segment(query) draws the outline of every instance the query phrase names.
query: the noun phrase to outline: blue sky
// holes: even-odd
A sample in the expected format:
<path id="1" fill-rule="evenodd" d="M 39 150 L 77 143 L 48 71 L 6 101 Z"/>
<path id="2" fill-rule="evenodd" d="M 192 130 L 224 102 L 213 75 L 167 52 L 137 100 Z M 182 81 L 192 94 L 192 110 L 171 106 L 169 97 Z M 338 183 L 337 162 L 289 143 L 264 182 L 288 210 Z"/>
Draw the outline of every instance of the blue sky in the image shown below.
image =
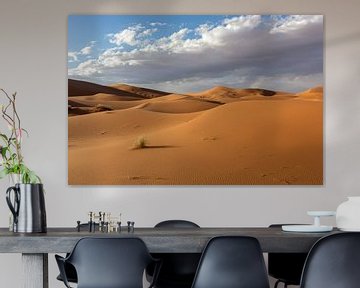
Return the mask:
<path id="1" fill-rule="evenodd" d="M 150 16 L 100 15 L 70 15 L 68 19 L 68 70 L 69 78 L 89 81 L 103 84 L 124 83 L 173 92 L 187 92 L 198 91 L 220 85 L 235 87 L 258 87 L 270 89 L 290 91 L 300 91 L 323 83 L 323 19 L 321 15 L 284 15 L 280 16 L 262 15 L 188 15 L 184 16 L 154 15 Z"/>
<path id="2" fill-rule="evenodd" d="M 140 23 L 147 27 L 152 27 L 150 23 L 167 23 L 166 27 L 162 26 L 156 34 L 157 38 L 165 36 L 176 32 L 179 27 L 185 26 L 193 29 L 202 24 L 207 22 L 214 23 L 224 20 L 225 16 L 171 16 L 165 15 L 157 16 L 133 15 L 129 16 L 123 15 L 70 15 L 68 19 L 68 48 L 72 51 L 79 50 L 92 41 L 96 41 L 104 48 L 109 48 L 112 46 L 107 40 L 106 35 L 117 32 Z"/>

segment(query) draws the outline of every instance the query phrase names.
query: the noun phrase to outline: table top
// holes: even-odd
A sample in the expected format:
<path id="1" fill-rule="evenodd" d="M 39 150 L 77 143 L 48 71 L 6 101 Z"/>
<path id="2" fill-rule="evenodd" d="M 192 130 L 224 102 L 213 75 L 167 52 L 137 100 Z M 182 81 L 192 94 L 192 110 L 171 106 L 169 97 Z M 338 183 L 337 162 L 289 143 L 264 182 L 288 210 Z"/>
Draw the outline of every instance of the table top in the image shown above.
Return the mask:
<path id="1" fill-rule="evenodd" d="M 258 239 L 262 248 L 263 252 L 292 252 L 296 253 L 303 252 L 308 252 L 314 243 L 321 237 L 340 232 L 337 230 L 327 233 L 305 233 L 283 232 L 280 227 L 268 228 L 230 228 L 140 228 L 135 228 L 133 232 L 128 232 L 126 228 L 119 232 L 104 233 L 99 231 L 95 232 L 84 231 L 78 232 L 76 228 L 48 228 L 48 233 L 30 233 L 24 234 L 9 232 L 7 228 L 0 228 L 0 253 L 61 253 L 70 252 L 78 240 L 84 237 L 139 237 L 145 242 L 150 252 L 155 253 L 201 253 L 209 239 L 216 236 L 231 235 L 251 236 Z"/>

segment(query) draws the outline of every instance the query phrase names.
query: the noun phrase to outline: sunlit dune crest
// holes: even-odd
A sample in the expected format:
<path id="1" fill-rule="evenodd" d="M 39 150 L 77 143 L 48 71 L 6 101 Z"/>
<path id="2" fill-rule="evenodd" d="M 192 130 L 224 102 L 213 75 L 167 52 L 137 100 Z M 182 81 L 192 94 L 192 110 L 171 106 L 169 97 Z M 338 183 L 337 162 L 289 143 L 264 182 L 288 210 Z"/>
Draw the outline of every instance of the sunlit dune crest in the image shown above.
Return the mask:
<path id="1" fill-rule="evenodd" d="M 133 86 L 125 84 L 114 84 L 110 86 L 112 87 L 120 90 L 129 92 L 144 98 L 154 98 L 164 96 L 172 93 L 170 93 L 162 91 L 140 87 Z"/>
<path id="2" fill-rule="evenodd" d="M 104 86 L 83 81 L 69 80 L 68 128 L 69 138 L 69 184 L 76 185 L 204 185 L 208 184 L 227 185 L 321 185 L 323 181 L 323 118 L 322 87 L 316 87 L 297 94 L 263 89 L 244 89 L 218 86 L 202 92 L 179 94 L 160 91 L 123 84 Z M 141 146 L 137 145 L 140 139 L 144 140 Z"/>
<path id="3" fill-rule="evenodd" d="M 221 86 L 217 86 L 207 90 L 203 91 L 194 93 L 190 93 L 188 94 L 201 99 L 206 99 L 211 100 L 218 101 L 222 103 L 227 103 L 242 100 L 268 100 L 271 98 L 272 100 L 286 98 L 284 99 L 288 99 L 296 97 L 293 93 L 284 92 L 280 91 L 274 91 L 265 89 L 253 88 L 233 88 Z"/>
<path id="4" fill-rule="evenodd" d="M 217 86 L 202 92 L 195 93 L 201 95 L 206 95 L 210 96 L 215 95 L 227 97 L 232 97 L 236 98 L 246 96 L 252 95 L 261 96 L 271 96 L 276 95 L 277 92 L 269 90 L 253 88 L 243 89 L 233 88 L 221 86 Z"/>
<path id="5" fill-rule="evenodd" d="M 299 97 L 303 99 L 311 100 L 315 100 L 322 101 L 323 99 L 323 88 L 322 86 L 319 86 L 312 88 L 300 93 L 296 94 Z"/>

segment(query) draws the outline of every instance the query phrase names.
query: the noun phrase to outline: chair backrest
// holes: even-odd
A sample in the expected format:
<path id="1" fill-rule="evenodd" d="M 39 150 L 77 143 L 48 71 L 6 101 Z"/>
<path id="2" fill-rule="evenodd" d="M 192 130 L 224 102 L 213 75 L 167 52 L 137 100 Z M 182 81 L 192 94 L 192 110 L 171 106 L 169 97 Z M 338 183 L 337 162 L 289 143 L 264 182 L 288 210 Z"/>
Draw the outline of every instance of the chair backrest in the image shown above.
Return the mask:
<path id="1" fill-rule="evenodd" d="M 158 223 L 153 227 L 158 228 L 200 228 L 200 226 L 193 222 L 186 220 L 167 220 Z"/>
<path id="2" fill-rule="evenodd" d="M 189 287 L 193 280 L 200 258 L 200 253 L 163 253 L 159 254 L 156 254 L 156 258 L 162 259 L 162 267 L 159 274 L 158 279 L 158 287 L 166 286 L 177 285 L 180 287 L 180 282 L 185 286 Z M 168 220 L 157 223 L 154 228 L 168 228 L 172 229 L 181 228 L 200 228 L 200 226 L 193 222 L 186 220 Z"/>
<path id="3" fill-rule="evenodd" d="M 265 264 L 260 245 L 256 238 L 244 236 L 221 236 L 210 239 L 202 255 L 196 275 L 192 287 L 193 288 L 268 288 L 269 284 Z"/>
<path id="4" fill-rule="evenodd" d="M 146 267 L 153 261 L 144 242 L 140 239 L 136 238 L 82 238 L 77 243 L 67 260 L 70 263 L 75 267 L 78 279 L 78 288 L 88 288 L 92 287 L 111 288 L 143 288 L 143 274 Z"/>
<path id="5" fill-rule="evenodd" d="M 350 232 L 348 233 L 339 233 L 324 237 L 314 244 L 306 261 L 301 281 L 301 288 L 356 288 L 360 287 L 360 233 L 356 232 Z"/>

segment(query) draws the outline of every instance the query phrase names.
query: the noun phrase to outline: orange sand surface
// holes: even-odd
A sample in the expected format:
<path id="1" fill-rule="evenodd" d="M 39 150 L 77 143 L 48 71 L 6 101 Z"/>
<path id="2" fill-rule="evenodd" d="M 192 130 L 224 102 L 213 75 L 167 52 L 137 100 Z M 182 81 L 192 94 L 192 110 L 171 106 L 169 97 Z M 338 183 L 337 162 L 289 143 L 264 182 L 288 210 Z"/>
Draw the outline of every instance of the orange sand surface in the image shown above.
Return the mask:
<path id="1" fill-rule="evenodd" d="M 238 89 L 226 87 L 216 87 L 202 92 L 182 94 L 175 94 L 122 84 L 116 84 L 109 87 L 70 79 L 69 85 L 68 152 L 68 184 L 75 185 L 203 185 L 209 184 L 226 185 L 301 185 L 305 184 L 316 185 L 323 184 L 323 116 L 322 87 L 318 87 L 296 94 L 258 89 Z M 141 138 L 145 140 L 145 145 L 139 149 L 134 148 Z"/>

